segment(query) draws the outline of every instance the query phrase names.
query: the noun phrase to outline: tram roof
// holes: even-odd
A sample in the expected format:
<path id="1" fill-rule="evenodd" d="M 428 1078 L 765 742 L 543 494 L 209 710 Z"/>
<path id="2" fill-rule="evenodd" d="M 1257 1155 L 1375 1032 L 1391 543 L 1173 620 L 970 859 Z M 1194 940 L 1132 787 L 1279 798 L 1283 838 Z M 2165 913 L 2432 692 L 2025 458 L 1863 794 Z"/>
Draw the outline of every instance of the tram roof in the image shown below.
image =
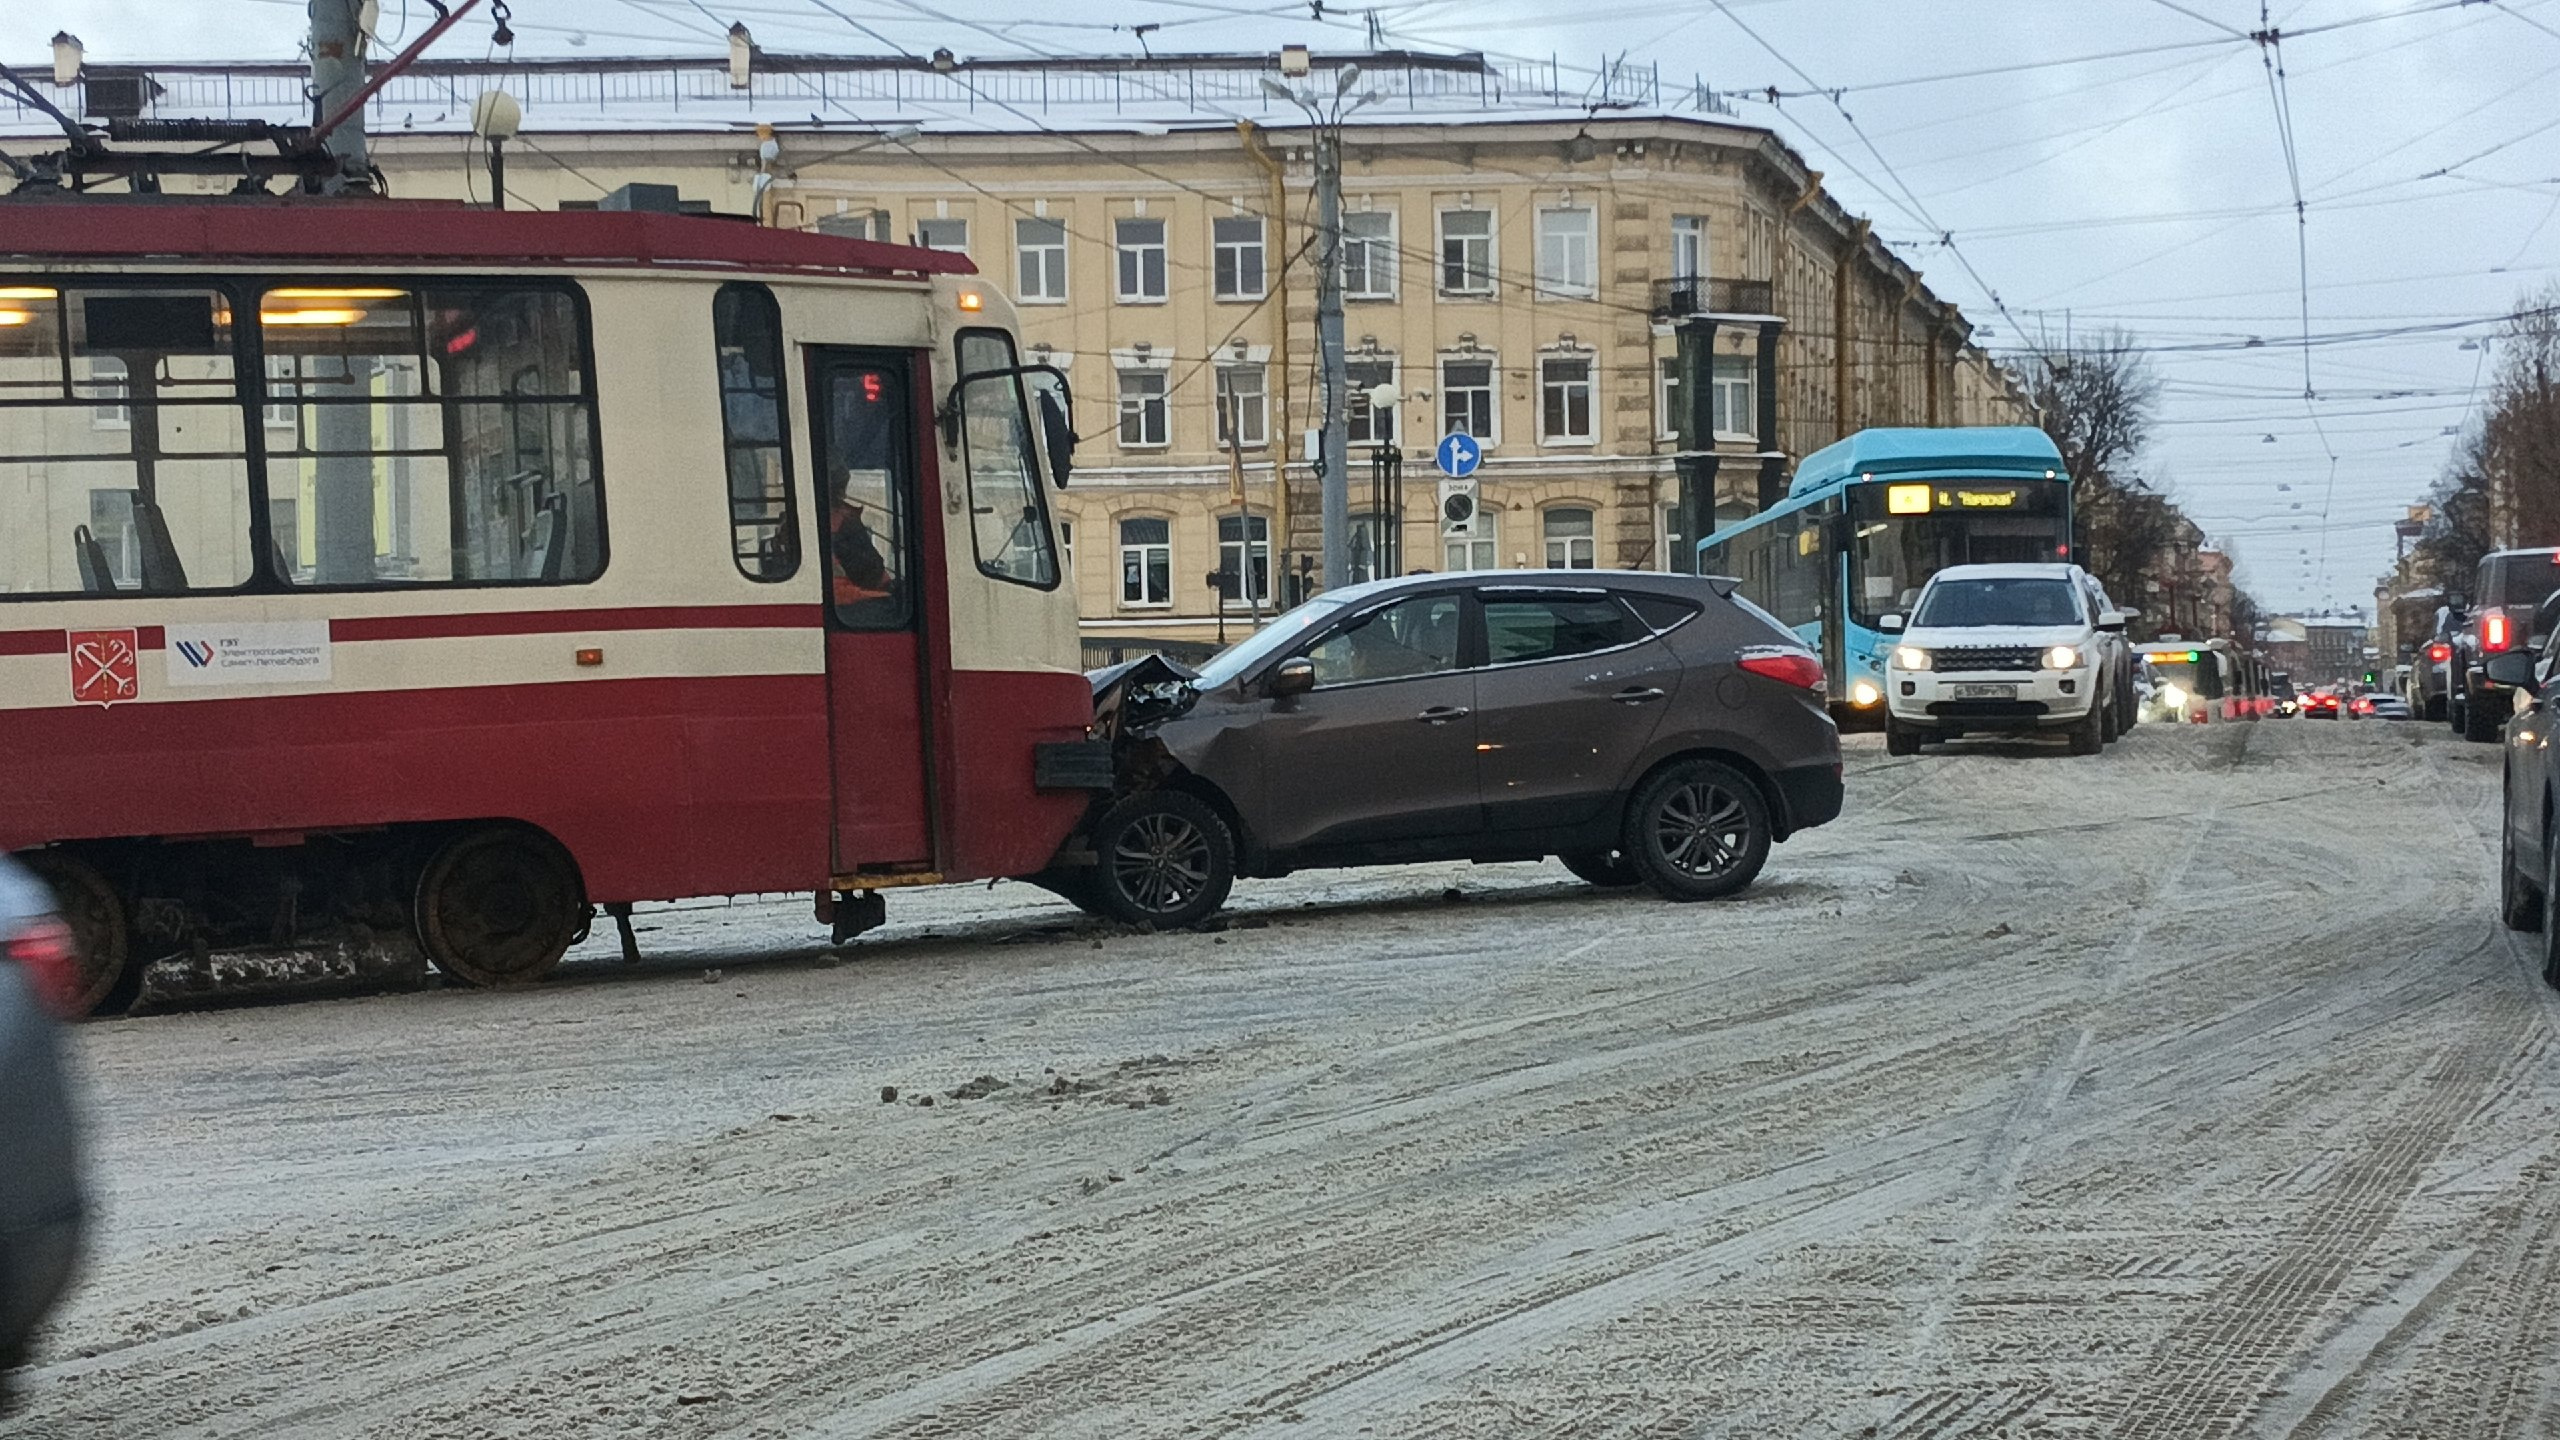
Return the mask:
<path id="1" fill-rule="evenodd" d="M 717 267 L 742 271 L 880 275 L 971 274 L 976 269 L 964 255 L 881 242 L 761 227 L 737 220 L 642 211 L 498 211 L 449 202 L 299 197 L 217 197 L 93 196 L 74 201 L 0 201 L 0 262 L 46 260 L 404 263 Z"/>
<path id="2" fill-rule="evenodd" d="M 1859 476 L 1885 474 L 1904 476 L 2052 476 L 2062 469 L 2062 457 L 2046 432 L 2031 426 L 1996 427 L 1881 427 L 1862 430 L 1808 455 L 1799 464 L 1789 490 L 1790 499 L 1816 494 Z"/>

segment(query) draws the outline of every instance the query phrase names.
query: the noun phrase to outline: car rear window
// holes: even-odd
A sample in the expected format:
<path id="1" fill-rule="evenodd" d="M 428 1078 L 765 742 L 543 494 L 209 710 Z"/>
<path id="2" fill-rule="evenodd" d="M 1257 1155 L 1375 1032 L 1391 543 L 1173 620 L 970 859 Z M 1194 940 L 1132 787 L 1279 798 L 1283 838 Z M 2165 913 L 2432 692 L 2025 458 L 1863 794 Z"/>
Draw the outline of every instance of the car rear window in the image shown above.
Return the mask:
<path id="1" fill-rule="evenodd" d="M 2496 607 L 2537 605 L 2560 587 L 2560 550 L 2493 556 L 2481 561 L 2479 602 Z"/>
<path id="2" fill-rule="evenodd" d="M 1699 613 L 1701 609 L 1697 604 L 1674 597 L 1645 594 L 1633 594 L 1620 596 L 1655 633 L 1665 633 Z"/>
<path id="3" fill-rule="evenodd" d="M 1648 638 L 1652 630 L 1613 597 L 1606 595 L 1570 595 L 1546 596 L 1488 593 L 1482 597 L 1489 663 L 1502 664 L 1548 660 L 1610 649 Z"/>

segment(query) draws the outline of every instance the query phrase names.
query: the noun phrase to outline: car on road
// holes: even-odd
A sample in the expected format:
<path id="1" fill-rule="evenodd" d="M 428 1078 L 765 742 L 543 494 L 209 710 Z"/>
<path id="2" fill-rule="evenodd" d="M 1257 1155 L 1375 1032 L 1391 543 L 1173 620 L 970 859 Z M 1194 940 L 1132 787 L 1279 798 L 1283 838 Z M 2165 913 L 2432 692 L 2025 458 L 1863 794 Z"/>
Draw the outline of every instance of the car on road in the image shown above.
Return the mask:
<path id="1" fill-rule="evenodd" d="M 1034 879 L 1097 914 L 1156 928 L 1194 925 L 1220 908 L 1237 876 L 1278 876 L 1302 869 L 1427 860 L 1512 861 L 1556 856 L 1585 881 L 1608 887 L 1643 885 L 1679 901 L 1729 896 L 1751 883 L 1774 843 L 1835 818 L 1842 805 L 1841 753 L 1819 658 L 1725 579 L 1636 573 L 1502 571 L 1414 575 L 1334 589 L 1287 612 L 1191 674 L 1156 657 L 1096 673 L 1097 733 L 1112 743 L 1116 778 L 1057 867 Z"/>
<path id="2" fill-rule="evenodd" d="M 2270 703 L 2269 714 L 2282 718 L 2292 718 L 2301 713 L 2301 697 L 2297 694 L 2288 672 L 2272 671 L 2266 675 L 2266 684 Z"/>
<path id="3" fill-rule="evenodd" d="M 23 1361 L 28 1339 L 66 1287 L 78 1252 L 85 1209 L 78 1160 L 78 1134 L 62 1057 L 56 1014 L 71 1008 L 74 967 L 69 930 L 58 915 L 51 892 L 26 869 L 0 854 L 0 990 L 0 1407 L 5 1407 L 8 1373 Z"/>
<path id="4" fill-rule="evenodd" d="M 2526 696 L 2503 725 L 2500 878 L 2500 919 L 2512 930 L 2541 932 L 2540 967 L 2545 983 L 2560 989 L 2560 907 L 2552 899 L 2560 894 L 2560 768 L 2552 753 L 2555 728 L 2560 730 L 2560 593 L 2537 605 L 2523 639 L 2487 657 L 2483 677 L 2506 693 Z"/>
<path id="5" fill-rule="evenodd" d="M 2494 551 L 2479 562 L 2468 622 L 2455 632 L 2448 661 L 2449 720 L 2453 728 L 2474 742 L 2497 740 L 2513 707 L 2513 689 L 2494 680 L 2486 669 L 2488 659 L 2522 645 L 2530 634 L 2539 605 L 2560 588 L 2560 547 Z"/>
<path id="6" fill-rule="evenodd" d="M 2061 732 L 2075 754 L 2094 754 L 2121 734 L 2132 701 L 2116 658 L 2123 649 L 2124 611 L 2100 608 L 2099 591 L 2079 566 L 2060 563 L 1960 565 L 1940 571 L 1923 588 L 1909 616 L 1886 615 L 1882 627 L 1896 638 L 1887 660 L 1887 750 L 1898 755 L 1916 754 L 1924 742 L 1983 732 Z"/>
<path id="7" fill-rule="evenodd" d="M 2302 698 L 2302 718 L 2322 718 L 2337 719 L 2344 718 L 2344 702 L 2335 690 L 2323 687 L 2306 692 Z"/>
<path id="8" fill-rule="evenodd" d="M 2414 712 L 2405 698 L 2395 693 L 2377 692 L 2360 699 L 2361 715 L 2378 720 L 2407 721 L 2414 719 Z"/>

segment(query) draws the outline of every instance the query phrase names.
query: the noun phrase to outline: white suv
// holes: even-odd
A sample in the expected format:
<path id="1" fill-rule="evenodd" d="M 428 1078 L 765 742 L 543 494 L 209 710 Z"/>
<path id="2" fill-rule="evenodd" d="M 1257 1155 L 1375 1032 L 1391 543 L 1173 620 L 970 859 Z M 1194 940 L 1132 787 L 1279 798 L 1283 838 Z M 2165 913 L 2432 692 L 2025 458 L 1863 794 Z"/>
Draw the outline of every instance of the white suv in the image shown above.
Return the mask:
<path id="1" fill-rule="evenodd" d="M 1900 634 L 1886 656 L 1887 750 L 1896 755 L 1916 754 L 1924 740 L 1985 731 L 2063 731 L 2074 754 L 2093 754 L 2119 735 L 2124 699 L 2117 691 L 2121 669 L 2113 663 L 2127 616 L 2100 608 L 2085 572 L 2075 564 L 1969 564 L 1942 570 L 1928 582 L 1909 617 L 1886 615 L 1880 628 Z"/>

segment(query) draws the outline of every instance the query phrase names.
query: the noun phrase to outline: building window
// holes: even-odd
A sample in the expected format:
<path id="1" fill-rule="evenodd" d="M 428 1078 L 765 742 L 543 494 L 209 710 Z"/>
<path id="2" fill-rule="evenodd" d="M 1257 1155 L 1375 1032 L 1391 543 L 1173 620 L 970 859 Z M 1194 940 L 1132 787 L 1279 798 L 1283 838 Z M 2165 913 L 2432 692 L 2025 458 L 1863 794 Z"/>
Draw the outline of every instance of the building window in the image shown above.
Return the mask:
<path id="1" fill-rule="evenodd" d="M 1441 237 L 1440 256 L 1440 291 L 1450 295 L 1489 295 L 1494 288 L 1495 256 L 1494 215 L 1489 211 L 1463 210 L 1442 212 L 1439 217 Z"/>
<path id="2" fill-rule="evenodd" d="M 1342 248 L 1345 298 L 1358 300 L 1378 300 L 1395 298 L 1398 275 L 1395 212 L 1390 210 L 1344 215 Z"/>
<path id="3" fill-rule="evenodd" d="M 1125 218 L 1115 221 L 1115 245 L 1117 260 L 1117 299 L 1123 303 L 1162 303 L 1167 297 L 1165 222 L 1161 219 Z"/>
<path id="4" fill-rule="evenodd" d="M 1219 518 L 1220 569 L 1228 575 L 1240 577 L 1222 598 L 1230 606 L 1267 606 L 1269 599 L 1269 520 L 1263 515 L 1226 515 Z"/>
<path id="5" fill-rule="evenodd" d="M 1171 568 L 1170 521 L 1161 518 L 1133 517 L 1119 521 L 1119 552 L 1121 575 L 1120 603 L 1127 607 L 1157 607 L 1171 605 Z"/>
<path id="6" fill-rule="evenodd" d="M 1376 386 L 1393 383 L 1396 367 L 1392 359 L 1353 360 L 1346 365 L 1348 389 L 1345 406 L 1350 443 L 1391 444 L 1396 438 L 1395 413 L 1393 407 L 1374 407 L 1368 395 Z"/>
<path id="7" fill-rule="evenodd" d="M 1263 220 L 1255 216 L 1228 216 L 1213 220 L 1213 246 L 1214 294 L 1219 300 L 1259 300 L 1265 293 L 1265 248 Z"/>
<path id="8" fill-rule="evenodd" d="M 1023 303 L 1064 303 L 1067 299 L 1067 268 L 1066 229 L 1063 220 L 1028 217 L 1015 220 L 1018 267 L 1018 300 Z"/>
<path id="9" fill-rule="evenodd" d="M 1231 364 L 1217 368 L 1218 441 L 1222 450 L 1232 442 L 1238 448 L 1259 449 L 1267 443 L 1267 413 L 1264 366 L 1260 364 Z"/>
<path id="10" fill-rule="evenodd" d="M 86 362 L 88 379 L 81 392 L 96 401 L 90 408 L 91 425 L 98 429 L 124 430 L 130 427 L 129 388 L 129 373 L 126 361 L 115 356 L 92 356 Z"/>
<path id="11" fill-rule="evenodd" d="M 1118 372 L 1119 440 L 1123 449 L 1164 447 L 1170 443 L 1166 371 L 1151 369 L 1123 369 Z"/>
<path id="12" fill-rule="evenodd" d="M 1495 378 L 1496 367 L 1491 360 L 1445 360 L 1441 375 L 1443 435 L 1463 433 L 1489 446 L 1498 441 Z"/>
<path id="13" fill-rule="evenodd" d="M 1682 419 L 1679 379 L 1680 361 L 1675 357 L 1657 358 L 1657 438 L 1668 441 L 1678 439 Z"/>
<path id="14" fill-rule="evenodd" d="M 1682 533 L 1679 504 L 1672 503 L 1659 506 L 1662 553 L 1661 568 L 1668 572 L 1686 574 L 1695 573 L 1696 563 L 1694 544 L 1696 538 Z"/>
<path id="15" fill-rule="evenodd" d="M 919 218 L 916 227 L 916 243 L 923 248 L 939 251 L 964 254 L 968 253 L 968 221 L 964 218 L 950 217 Z"/>
<path id="16" fill-rule="evenodd" d="M 1596 567 L 1596 548 L 1594 512 L 1588 508 L 1571 507 L 1550 509 L 1543 514 L 1542 521 L 1547 569 L 1592 569 Z"/>
<path id="17" fill-rule="evenodd" d="M 1075 530 L 1073 521 L 1060 520 L 1058 524 L 1061 551 L 1066 575 L 1072 578 L 1075 574 Z"/>
<path id="18" fill-rule="evenodd" d="M 1444 542 L 1445 569 L 1452 571 L 1489 570 L 1500 568 L 1499 531 L 1499 516 L 1489 508 L 1479 508 L 1473 521 L 1471 533 L 1465 536 L 1446 538 Z"/>
<path id="19" fill-rule="evenodd" d="M 1756 361 L 1747 356 L 1719 356 L 1714 359 L 1711 400 L 1713 426 L 1719 437 L 1752 440 L 1757 438 L 1757 404 Z"/>
<path id="20" fill-rule="evenodd" d="M 1593 440 L 1592 393 L 1592 360 L 1584 355 L 1550 355 L 1540 359 L 1541 443 L 1584 444 Z"/>
<path id="21" fill-rule="evenodd" d="M 1701 279 L 1707 275 L 1706 220 L 1699 216 L 1674 216 L 1672 220 L 1671 243 L 1671 276 L 1676 279 Z"/>
<path id="22" fill-rule="evenodd" d="M 780 311 L 770 291 L 762 285 L 728 284 L 714 295 L 716 373 L 722 412 L 726 478 L 733 559 L 747 579 L 765 582 L 786 580 L 799 570 L 798 528 L 784 421 L 784 351 Z"/>
<path id="23" fill-rule="evenodd" d="M 1588 296 L 1595 293 L 1595 211 L 1582 208 L 1542 210 L 1537 215 L 1537 280 L 1540 293 L 1551 296 Z"/>

